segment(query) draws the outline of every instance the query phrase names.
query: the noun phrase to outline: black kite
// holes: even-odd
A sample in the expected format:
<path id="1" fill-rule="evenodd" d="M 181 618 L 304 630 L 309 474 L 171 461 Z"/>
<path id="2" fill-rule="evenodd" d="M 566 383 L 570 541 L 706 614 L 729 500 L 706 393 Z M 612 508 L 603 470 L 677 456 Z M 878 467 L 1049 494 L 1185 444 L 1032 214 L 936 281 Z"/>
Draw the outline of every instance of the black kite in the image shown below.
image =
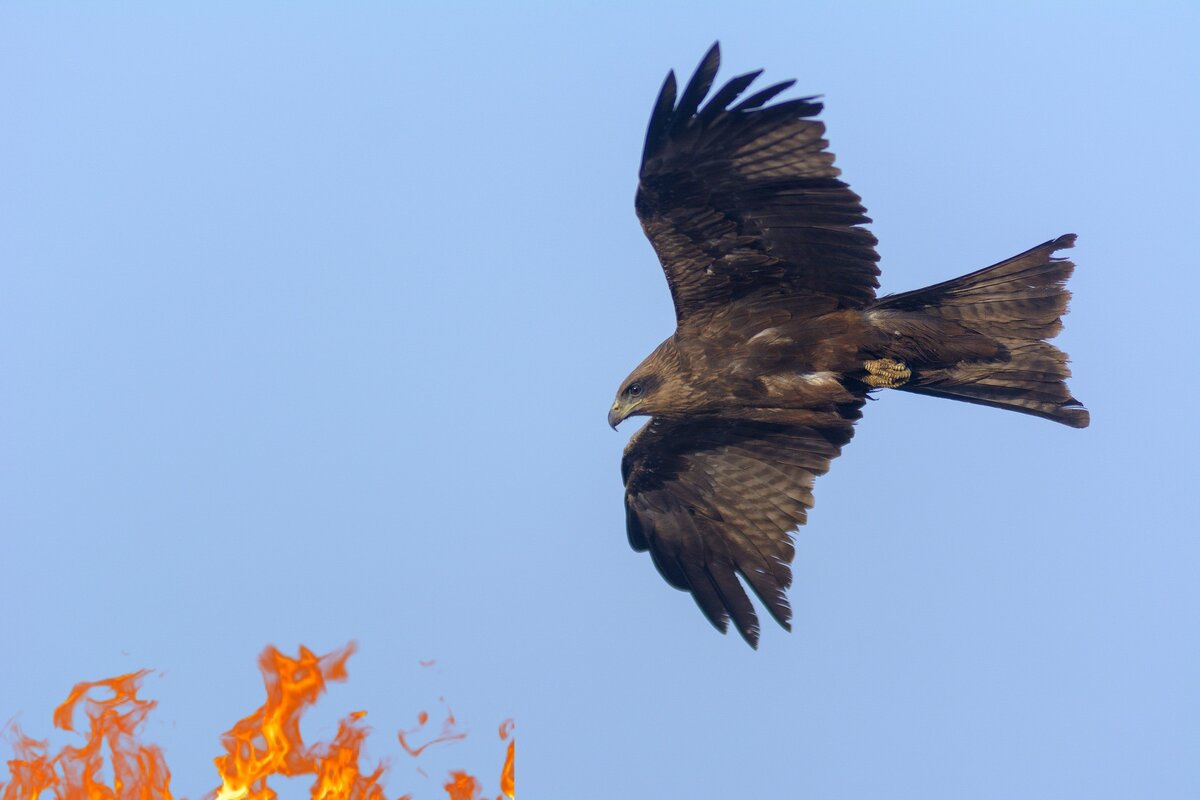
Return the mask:
<path id="1" fill-rule="evenodd" d="M 760 72 L 735 77 L 706 101 L 719 65 L 719 48 L 714 44 L 677 100 L 674 73 L 668 74 L 649 121 L 636 200 L 637 215 L 666 272 L 676 312 L 677 329 L 622 383 L 608 418 L 613 427 L 631 414 L 653 417 L 631 440 L 623 457 L 628 536 L 634 550 L 648 551 L 668 584 L 691 593 L 707 618 L 724 633 L 731 617 L 742 636 L 756 647 L 760 624 L 738 574 L 782 626 L 789 629 L 792 536 L 813 504 L 812 484 L 849 441 L 868 394 L 886 388 L 1010 409 L 1080 428 L 1088 426 L 1089 412 L 1067 391 L 1067 355 L 1047 342 L 1060 331 L 1073 263 L 1051 255 L 1073 245 L 1074 235 L 1062 236 L 993 266 L 928 288 L 877 298 L 878 255 L 861 200 L 838 177 L 813 97 L 767 103 L 794 82 L 779 83 L 737 102 Z"/>

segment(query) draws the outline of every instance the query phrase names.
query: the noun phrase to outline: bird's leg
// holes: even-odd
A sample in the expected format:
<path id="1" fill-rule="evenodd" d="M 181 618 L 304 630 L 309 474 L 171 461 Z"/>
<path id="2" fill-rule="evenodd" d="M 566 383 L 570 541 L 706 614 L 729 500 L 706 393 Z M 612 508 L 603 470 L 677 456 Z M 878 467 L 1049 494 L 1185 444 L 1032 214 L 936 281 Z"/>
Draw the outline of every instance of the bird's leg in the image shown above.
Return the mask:
<path id="1" fill-rule="evenodd" d="M 864 361 L 864 367 L 868 374 L 863 378 L 863 382 L 874 388 L 896 388 L 905 384 L 912 376 L 911 369 L 902 361 L 886 358 Z"/>

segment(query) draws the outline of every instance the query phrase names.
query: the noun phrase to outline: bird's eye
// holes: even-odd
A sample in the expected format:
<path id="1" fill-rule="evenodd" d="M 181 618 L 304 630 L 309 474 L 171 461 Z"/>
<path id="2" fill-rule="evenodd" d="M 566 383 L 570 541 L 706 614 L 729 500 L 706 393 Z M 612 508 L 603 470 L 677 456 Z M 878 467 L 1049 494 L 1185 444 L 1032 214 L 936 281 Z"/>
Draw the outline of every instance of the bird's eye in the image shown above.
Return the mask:
<path id="1" fill-rule="evenodd" d="M 643 386 L 639 383 L 634 383 L 629 385 L 626 391 L 629 396 L 633 397 L 637 397 L 641 395 L 643 391 Z"/>

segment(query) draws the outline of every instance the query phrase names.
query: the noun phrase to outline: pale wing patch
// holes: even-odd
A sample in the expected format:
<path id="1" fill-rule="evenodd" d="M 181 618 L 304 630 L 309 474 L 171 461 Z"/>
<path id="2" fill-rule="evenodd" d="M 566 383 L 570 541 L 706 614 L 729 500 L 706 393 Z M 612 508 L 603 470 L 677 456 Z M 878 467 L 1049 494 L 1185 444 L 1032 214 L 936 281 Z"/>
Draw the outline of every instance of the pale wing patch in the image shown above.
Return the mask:
<path id="1" fill-rule="evenodd" d="M 788 336 L 779 328 L 772 327 L 763 330 L 757 333 L 748 340 L 746 344 L 753 344 L 757 343 L 761 344 L 778 346 L 794 344 L 794 340 Z"/>
<path id="2" fill-rule="evenodd" d="M 799 393 L 810 394 L 815 390 L 825 393 L 831 391 L 839 396 L 845 393 L 845 389 L 841 384 L 836 373 L 829 371 L 821 371 L 805 373 L 788 373 L 765 375 L 759 379 L 769 395 L 783 397 L 791 397 Z"/>

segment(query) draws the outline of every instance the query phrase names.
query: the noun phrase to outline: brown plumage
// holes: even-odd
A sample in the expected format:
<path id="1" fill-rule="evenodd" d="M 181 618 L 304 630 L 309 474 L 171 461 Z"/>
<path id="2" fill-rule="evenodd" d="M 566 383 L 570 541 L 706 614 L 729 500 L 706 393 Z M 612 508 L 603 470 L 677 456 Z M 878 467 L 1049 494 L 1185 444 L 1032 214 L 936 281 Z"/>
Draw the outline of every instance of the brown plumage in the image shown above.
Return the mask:
<path id="1" fill-rule="evenodd" d="M 623 382 L 608 418 L 613 427 L 630 415 L 650 415 L 654 418 L 630 440 L 622 464 L 630 544 L 649 553 L 669 584 L 691 593 L 707 618 L 724 633 L 730 619 L 750 645 L 757 645 L 759 621 L 739 575 L 781 625 L 788 628 L 793 530 L 806 521 L 815 476 L 823 474 L 848 441 L 870 391 L 891 388 L 1014 410 L 1082 428 L 1089 414 L 1066 388 L 1067 357 L 1047 341 L 1059 332 L 1069 297 L 1065 285 L 1074 265 L 1052 254 L 1074 244 L 1069 234 L 990 267 L 935 286 L 877 299 L 876 243 L 859 197 L 838 177 L 813 97 L 767 104 L 793 82 L 780 83 L 740 100 L 759 72 L 734 78 L 707 100 L 720 59 L 714 44 L 677 101 L 674 74 L 669 74 L 650 117 L 636 201 L 637 214 L 664 268 L 675 306 L 678 328 Z"/>

